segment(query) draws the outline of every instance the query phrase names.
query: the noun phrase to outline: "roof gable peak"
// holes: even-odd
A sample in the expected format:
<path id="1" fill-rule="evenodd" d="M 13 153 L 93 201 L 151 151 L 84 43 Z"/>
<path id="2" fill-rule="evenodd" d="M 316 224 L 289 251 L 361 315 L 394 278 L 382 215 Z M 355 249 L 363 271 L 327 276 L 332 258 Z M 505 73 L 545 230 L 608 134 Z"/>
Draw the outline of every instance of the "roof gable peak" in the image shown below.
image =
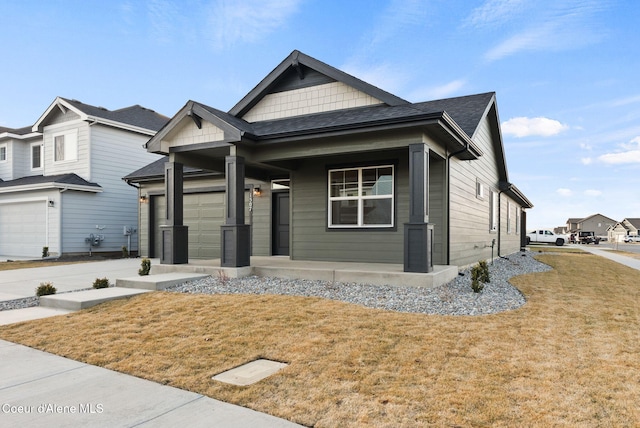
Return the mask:
<path id="1" fill-rule="evenodd" d="M 394 95 L 327 64 L 296 50 L 295 50 L 286 58 L 228 112 L 232 115 L 241 118 L 253 107 L 268 94 L 294 89 L 318 85 L 326 83 L 339 82 L 356 89 L 376 99 L 385 104 L 392 106 L 408 104 L 408 101 Z"/>

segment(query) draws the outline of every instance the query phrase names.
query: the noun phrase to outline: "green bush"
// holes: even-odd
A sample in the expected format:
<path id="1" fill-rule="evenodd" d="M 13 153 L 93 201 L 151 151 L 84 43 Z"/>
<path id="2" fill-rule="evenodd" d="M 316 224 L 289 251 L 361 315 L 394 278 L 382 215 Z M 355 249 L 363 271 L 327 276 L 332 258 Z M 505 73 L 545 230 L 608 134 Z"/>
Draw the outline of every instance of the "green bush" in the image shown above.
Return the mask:
<path id="1" fill-rule="evenodd" d="M 108 278 L 104 277 L 106 278 L 96 278 L 93 284 L 93 288 L 97 289 L 104 288 L 108 288 L 109 286 L 109 282 Z"/>
<path id="2" fill-rule="evenodd" d="M 44 246 L 42 249 L 42 258 L 45 258 L 49 256 L 49 248 L 48 246 Z"/>
<path id="3" fill-rule="evenodd" d="M 127 246 L 122 246 L 122 257 L 124 258 L 128 258 L 129 256 L 129 252 L 127 248 Z"/>
<path id="4" fill-rule="evenodd" d="M 57 290 L 50 282 L 45 282 L 47 283 L 41 283 L 36 289 L 36 296 L 40 297 L 40 296 L 56 294 Z"/>
<path id="5" fill-rule="evenodd" d="M 138 272 L 140 276 L 150 275 L 149 274 L 151 267 L 151 260 L 146 257 L 142 259 L 141 263 L 141 267 Z"/>
<path id="6" fill-rule="evenodd" d="M 472 281 L 471 285 L 472 289 L 475 293 L 479 293 L 483 290 L 484 284 L 490 282 L 489 270 L 488 265 L 486 261 L 479 261 L 477 265 L 473 266 L 471 270 L 471 277 Z"/>

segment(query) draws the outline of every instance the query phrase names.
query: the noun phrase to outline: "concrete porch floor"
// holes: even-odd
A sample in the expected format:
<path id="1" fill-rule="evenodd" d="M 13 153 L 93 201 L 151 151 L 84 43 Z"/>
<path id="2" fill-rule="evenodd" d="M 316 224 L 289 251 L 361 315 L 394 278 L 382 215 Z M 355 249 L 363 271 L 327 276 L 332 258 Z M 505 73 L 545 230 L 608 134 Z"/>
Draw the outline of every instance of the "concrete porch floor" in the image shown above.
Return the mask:
<path id="1" fill-rule="evenodd" d="M 180 264 L 176 265 L 160 264 L 152 265 L 151 275 L 175 272 L 207 274 L 217 276 L 223 272 L 228 278 L 236 278 L 254 275 L 265 277 L 274 277 L 290 279 L 299 279 L 320 280 L 334 282 L 397 286 L 436 287 L 447 283 L 456 278 L 458 271 L 458 266 L 436 265 L 432 273 L 413 273 L 403 272 L 403 265 L 397 264 L 312 261 L 300 260 L 292 260 L 285 256 L 274 256 L 270 257 L 252 256 L 250 260 L 251 266 L 239 268 L 220 268 L 220 259 L 206 260 L 191 259 L 188 264 Z"/>

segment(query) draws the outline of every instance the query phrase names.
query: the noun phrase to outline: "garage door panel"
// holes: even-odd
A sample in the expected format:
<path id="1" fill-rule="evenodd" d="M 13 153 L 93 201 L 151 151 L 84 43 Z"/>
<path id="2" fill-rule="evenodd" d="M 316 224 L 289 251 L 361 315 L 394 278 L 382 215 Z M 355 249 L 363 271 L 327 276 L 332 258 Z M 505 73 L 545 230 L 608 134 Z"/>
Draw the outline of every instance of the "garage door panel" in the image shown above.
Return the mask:
<path id="1" fill-rule="evenodd" d="M 220 258 L 220 227 L 224 222 L 224 193 L 208 193 L 206 194 L 185 194 L 183 198 L 183 212 L 184 224 L 188 226 L 189 258 Z M 161 252 L 161 235 L 159 226 L 164 223 L 165 213 L 165 200 L 164 196 L 157 196 L 155 203 L 155 220 L 154 230 L 155 238 L 155 255 L 159 256 Z"/>
<path id="2" fill-rule="evenodd" d="M 0 204 L 0 254 L 6 255 L 32 257 L 40 257 L 42 254 L 42 247 L 46 246 L 47 223 L 46 212 L 46 201 L 32 201 L 30 202 L 24 202 L 5 204 Z"/>

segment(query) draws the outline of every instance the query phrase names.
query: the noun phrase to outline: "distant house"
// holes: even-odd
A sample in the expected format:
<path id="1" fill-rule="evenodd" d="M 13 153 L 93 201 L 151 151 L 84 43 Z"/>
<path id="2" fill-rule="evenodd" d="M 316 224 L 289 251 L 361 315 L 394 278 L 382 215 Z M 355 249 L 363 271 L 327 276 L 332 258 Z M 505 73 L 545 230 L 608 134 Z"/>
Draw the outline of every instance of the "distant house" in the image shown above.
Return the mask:
<path id="1" fill-rule="evenodd" d="M 640 236 L 640 218 L 625 218 L 620 222 L 616 223 L 609 232 L 609 236 L 610 240 L 618 242 L 622 241 L 626 235 L 635 236 Z"/>
<path id="2" fill-rule="evenodd" d="M 112 111 L 58 96 L 32 127 L 14 129 L 0 128 L 0 254 L 12 256 L 41 257 L 45 246 L 51 255 L 82 253 L 93 251 L 119 251 L 131 241 L 132 252 L 137 250 L 137 235 L 132 240 L 125 234 L 125 226 L 130 233 L 137 231 L 138 209 L 137 190 L 122 181 L 121 177 L 133 169 L 140 167 L 159 157 L 144 150 L 142 146 L 169 119 L 139 105 Z"/>
<path id="3" fill-rule="evenodd" d="M 509 181 L 494 92 L 413 104 L 295 50 L 227 113 L 191 100 L 146 144 L 150 152 L 167 156 L 166 165 L 154 164 L 126 176 L 127 181 L 140 187 L 141 204 L 140 253 L 155 256 L 166 264 L 188 263 L 189 258 L 219 256 L 224 267 L 250 266 L 250 255 L 285 255 L 292 259 L 403 264 L 406 272 L 428 272 L 436 265 L 466 266 L 491 257 L 517 252 L 523 244 L 527 209 L 533 204 Z"/>
<path id="4" fill-rule="evenodd" d="M 595 232 L 595 236 L 607 237 L 609 229 L 617 223 L 617 221 L 601 214 L 594 214 L 584 218 L 568 218 L 566 226 L 567 233 L 576 233 L 582 231 Z"/>

